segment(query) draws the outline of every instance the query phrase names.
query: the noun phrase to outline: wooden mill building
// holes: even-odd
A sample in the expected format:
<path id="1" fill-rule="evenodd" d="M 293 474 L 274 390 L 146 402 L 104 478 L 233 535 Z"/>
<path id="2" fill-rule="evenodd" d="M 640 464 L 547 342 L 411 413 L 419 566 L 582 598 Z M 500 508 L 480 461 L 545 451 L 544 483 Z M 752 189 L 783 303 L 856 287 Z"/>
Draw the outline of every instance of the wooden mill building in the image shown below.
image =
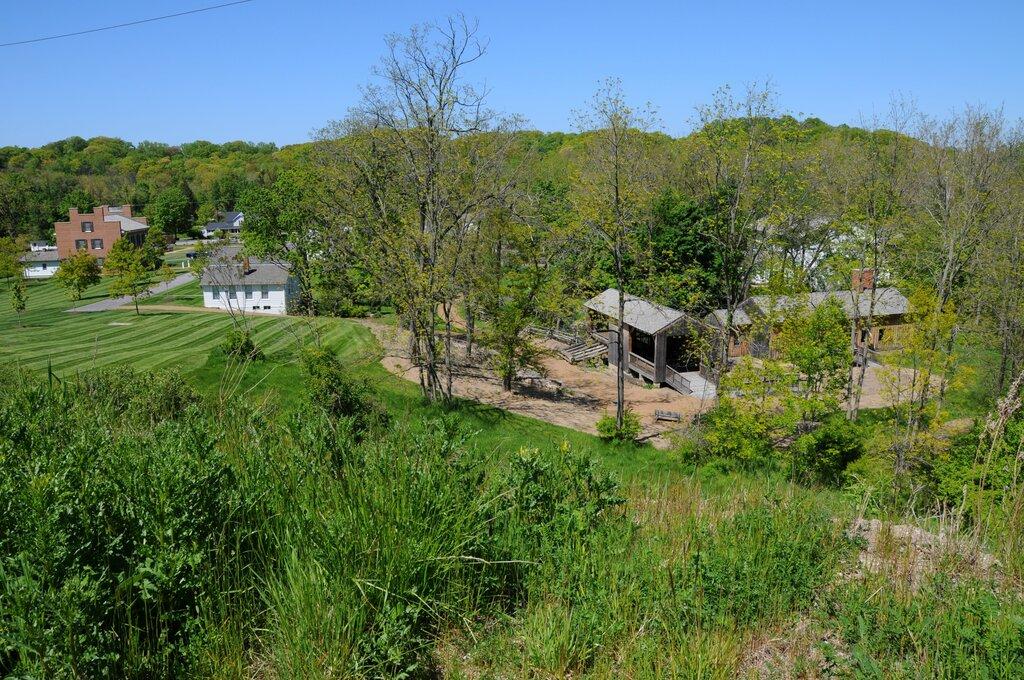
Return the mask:
<path id="1" fill-rule="evenodd" d="M 627 370 L 640 377 L 659 385 L 667 385 L 684 394 L 708 395 L 714 389 L 700 374 L 700 358 L 695 346 L 694 320 L 683 312 L 626 293 L 624 297 L 624 355 Z M 618 327 L 619 293 L 616 289 L 608 289 L 587 301 L 584 306 L 588 311 L 591 333 L 594 338 L 608 347 L 608 360 L 610 365 L 618 365 Z"/>

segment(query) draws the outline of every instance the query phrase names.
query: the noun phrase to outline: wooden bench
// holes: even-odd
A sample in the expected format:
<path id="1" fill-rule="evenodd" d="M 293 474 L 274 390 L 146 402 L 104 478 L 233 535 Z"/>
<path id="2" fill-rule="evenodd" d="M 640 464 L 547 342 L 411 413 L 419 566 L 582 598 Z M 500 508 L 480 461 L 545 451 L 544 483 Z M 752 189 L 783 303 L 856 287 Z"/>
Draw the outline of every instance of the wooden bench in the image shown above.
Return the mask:
<path id="1" fill-rule="evenodd" d="M 674 411 L 656 410 L 655 413 L 655 421 L 662 421 L 681 422 L 682 418 L 682 414 Z"/>

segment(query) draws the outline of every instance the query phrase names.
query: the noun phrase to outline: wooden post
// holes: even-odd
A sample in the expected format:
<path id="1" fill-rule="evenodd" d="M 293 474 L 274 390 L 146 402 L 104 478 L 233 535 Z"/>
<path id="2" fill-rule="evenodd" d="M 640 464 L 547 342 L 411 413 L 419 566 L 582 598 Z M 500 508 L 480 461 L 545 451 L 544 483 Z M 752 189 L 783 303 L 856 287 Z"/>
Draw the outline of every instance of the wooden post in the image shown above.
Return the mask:
<path id="1" fill-rule="evenodd" d="M 613 366 L 617 366 L 618 362 L 618 352 L 617 348 L 618 344 L 618 333 L 614 331 L 608 333 L 607 336 L 609 341 L 608 346 L 608 357 L 609 365 Z M 624 357 L 628 357 L 628 355 L 624 353 Z"/>
<path id="2" fill-rule="evenodd" d="M 668 338 L 666 332 L 662 332 L 654 335 L 654 362 L 655 371 L 654 382 L 659 383 L 665 383 L 667 356 L 667 342 Z"/>

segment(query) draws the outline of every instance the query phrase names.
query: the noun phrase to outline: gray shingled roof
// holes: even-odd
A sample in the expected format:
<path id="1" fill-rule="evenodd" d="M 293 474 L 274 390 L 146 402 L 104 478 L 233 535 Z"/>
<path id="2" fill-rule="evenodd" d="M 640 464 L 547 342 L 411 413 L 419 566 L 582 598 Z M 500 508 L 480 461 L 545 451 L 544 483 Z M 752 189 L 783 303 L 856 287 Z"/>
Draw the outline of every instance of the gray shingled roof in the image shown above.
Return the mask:
<path id="1" fill-rule="evenodd" d="M 243 265 L 239 263 L 209 265 L 204 271 L 201 277 L 201 285 L 214 285 L 218 286 L 233 285 L 282 285 L 287 283 L 290 273 L 288 265 L 282 263 L 254 262 L 250 261 L 249 269 L 243 272 Z"/>
<path id="2" fill-rule="evenodd" d="M 715 323 L 721 328 L 725 328 L 728 316 L 727 309 L 718 309 L 710 313 L 704 320 Z M 737 308 L 733 313 L 733 327 L 739 327 L 751 325 L 751 319 L 744 310 Z"/>
<path id="3" fill-rule="evenodd" d="M 641 331 L 652 335 L 677 322 L 685 316 L 683 312 L 665 306 L 650 302 L 630 294 L 626 293 L 624 307 L 624 322 L 628 325 Z M 618 308 L 619 298 L 618 291 L 614 289 L 608 289 L 587 301 L 584 306 L 588 309 L 618 321 Z"/>
<path id="4" fill-rule="evenodd" d="M 220 230 L 225 231 L 238 229 L 242 228 L 228 221 L 220 221 L 218 222 L 208 222 L 204 228 L 208 231 L 212 230 L 215 231 Z"/>
<path id="5" fill-rule="evenodd" d="M 783 313 L 787 310 L 804 303 L 814 309 L 831 297 L 835 297 L 842 305 L 848 319 L 867 317 L 871 308 L 871 290 L 858 294 L 848 290 L 842 291 L 825 291 L 813 292 L 805 295 L 772 297 L 768 296 L 753 296 L 744 304 L 761 315 L 766 315 L 772 311 Z M 877 287 L 875 291 L 874 317 L 906 314 L 909 310 L 909 301 L 895 287 Z"/>
<path id="6" fill-rule="evenodd" d="M 23 262 L 54 262 L 59 260 L 56 250 L 45 251 L 29 252 L 22 255 L 19 259 Z"/>

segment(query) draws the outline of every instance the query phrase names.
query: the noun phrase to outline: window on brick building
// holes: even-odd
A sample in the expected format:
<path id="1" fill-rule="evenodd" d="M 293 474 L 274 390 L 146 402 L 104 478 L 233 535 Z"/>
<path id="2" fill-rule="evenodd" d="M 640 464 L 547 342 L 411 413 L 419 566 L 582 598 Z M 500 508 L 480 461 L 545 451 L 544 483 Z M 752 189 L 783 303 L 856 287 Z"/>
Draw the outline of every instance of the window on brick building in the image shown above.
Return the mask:
<path id="1" fill-rule="evenodd" d="M 103 249 L 103 239 L 92 239 L 91 244 L 92 249 L 99 250 Z"/>
<path id="2" fill-rule="evenodd" d="M 81 224 L 81 229 L 83 233 L 90 233 L 94 231 L 93 222 L 89 221 L 83 221 Z"/>
<path id="3" fill-rule="evenodd" d="M 76 239 L 75 242 L 75 250 L 82 250 L 86 249 L 88 244 L 86 239 Z"/>

